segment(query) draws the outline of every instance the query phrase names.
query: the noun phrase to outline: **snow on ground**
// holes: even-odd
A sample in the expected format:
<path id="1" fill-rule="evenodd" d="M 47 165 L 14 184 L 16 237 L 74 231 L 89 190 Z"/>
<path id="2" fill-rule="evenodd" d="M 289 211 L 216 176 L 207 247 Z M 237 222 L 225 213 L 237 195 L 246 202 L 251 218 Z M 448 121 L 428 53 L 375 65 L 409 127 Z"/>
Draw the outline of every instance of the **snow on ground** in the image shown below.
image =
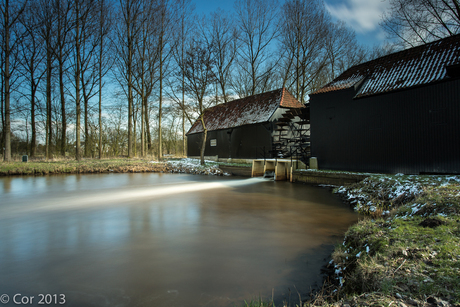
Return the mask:
<path id="1" fill-rule="evenodd" d="M 339 194 L 348 202 L 352 205 L 356 211 L 364 213 L 372 213 L 381 210 L 381 215 L 388 215 L 392 209 L 396 208 L 401 204 L 413 200 L 423 192 L 426 187 L 442 187 L 451 184 L 460 184 L 460 176 L 408 175 L 399 174 L 393 175 L 379 175 L 373 174 L 359 183 L 347 186 L 341 186 L 336 189 L 335 193 Z M 424 204 L 413 204 L 411 215 L 416 214 Z"/>
<path id="2" fill-rule="evenodd" d="M 217 163 L 213 161 L 205 160 L 205 165 L 200 165 L 200 159 L 195 159 L 186 158 L 178 160 L 172 160 L 167 162 L 168 167 L 172 168 L 172 171 L 182 173 L 202 174 L 211 175 L 226 175 L 219 167 Z"/>

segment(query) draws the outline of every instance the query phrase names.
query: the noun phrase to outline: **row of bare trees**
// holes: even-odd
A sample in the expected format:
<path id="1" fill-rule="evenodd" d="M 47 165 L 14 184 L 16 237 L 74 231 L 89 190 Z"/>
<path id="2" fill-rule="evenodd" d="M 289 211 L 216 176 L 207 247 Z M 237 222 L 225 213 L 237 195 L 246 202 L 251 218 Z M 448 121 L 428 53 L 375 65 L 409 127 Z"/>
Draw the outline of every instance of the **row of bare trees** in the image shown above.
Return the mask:
<path id="1" fill-rule="evenodd" d="M 0 0 L 1 73 L 1 144 L 4 160 L 11 161 L 12 147 L 18 154 L 43 155 L 47 158 L 70 155 L 79 160 L 83 157 L 128 155 L 128 157 L 154 155 L 160 158 L 166 153 L 185 154 L 185 132 L 196 119 L 203 119 L 204 110 L 210 106 L 285 86 L 301 102 L 308 103 L 308 94 L 334 78 L 348 67 L 381 54 L 381 49 L 370 50 L 358 44 L 354 33 L 345 24 L 332 21 L 321 0 L 286 0 L 281 5 L 275 0 L 235 0 L 233 13 L 220 10 L 205 16 L 195 16 L 193 3 L 188 0 Z M 387 15 L 383 25 L 396 36 L 405 37 L 413 30 L 424 40 L 458 33 L 459 0 L 411 0 L 412 15 L 404 10 L 405 15 L 417 18 L 417 29 L 411 21 L 402 22 L 403 16 L 398 16 L 398 0 L 391 0 L 393 4 L 391 15 Z M 442 10 L 439 18 L 446 20 L 445 25 L 424 28 L 420 25 L 424 18 L 430 22 L 436 19 L 436 13 L 430 17 L 415 14 L 420 6 L 436 4 Z M 12 141 L 18 143 L 22 146 L 12 146 Z"/>

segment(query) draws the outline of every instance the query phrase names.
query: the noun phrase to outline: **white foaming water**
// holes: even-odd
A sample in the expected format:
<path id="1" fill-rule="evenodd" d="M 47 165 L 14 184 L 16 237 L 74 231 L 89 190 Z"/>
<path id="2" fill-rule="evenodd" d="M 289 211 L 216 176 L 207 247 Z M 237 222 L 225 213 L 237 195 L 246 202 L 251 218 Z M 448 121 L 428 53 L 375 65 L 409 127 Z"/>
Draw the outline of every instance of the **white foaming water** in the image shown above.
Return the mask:
<path id="1" fill-rule="evenodd" d="M 27 212 L 48 211 L 75 209 L 92 208 L 111 205 L 120 202 L 132 201 L 138 199 L 153 199 L 173 195 L 196 192 L 206 190 L 224 188 L 233 188 L 263 182 L 262 178 L 252 178 L 248 179 L 223 181 L 222 182 L 188 183 L 179 183 L 160 185 L 156 185 L 152 187 L 137 188 L 128 190 L 124 189 L 120 191 L 105 191 L 95 192 L 84 195 L 77 195 L 49 198 L 45 201 L 37 201 L 30 205 L 11 208 L 5 213 L 14 214 L 18 214 Z"/>

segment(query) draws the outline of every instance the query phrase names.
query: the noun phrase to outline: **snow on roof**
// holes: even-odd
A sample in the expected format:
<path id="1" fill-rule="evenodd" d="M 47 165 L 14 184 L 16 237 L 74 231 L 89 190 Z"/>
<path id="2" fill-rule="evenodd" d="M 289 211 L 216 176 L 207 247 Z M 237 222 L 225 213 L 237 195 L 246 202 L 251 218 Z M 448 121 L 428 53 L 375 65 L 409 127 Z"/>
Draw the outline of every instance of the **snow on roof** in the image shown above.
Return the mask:
<path id="1" fill-rule="evenodd" d="M 302 108 L 305 106 L 298 101 L 284 88 L 235 100 L 210 108 L 205 111 L 205 125 L 208 131 L 232 128 L 245 125 L 267 122 L 278 107 L 291 108 Z M 203 128 L 200 120 L 197 120 L 186 135 L 203 132 Z"/>
<path id="2" fill-rule="evenodd" d="M 395 53 L 361 64 L 352 67 L 343 73 L 337 78 L 312 94 L 325 93 L 338 90 L 350 88 L 355 85 L 364 80 L 355 97 L 355 98 L 368 96 L 430 83 L 441 80 L 447 77 L 446 70 L 446 66 L 458 65 L 460 62 L 460 35 L 456 35 L 430 43 Z"/>

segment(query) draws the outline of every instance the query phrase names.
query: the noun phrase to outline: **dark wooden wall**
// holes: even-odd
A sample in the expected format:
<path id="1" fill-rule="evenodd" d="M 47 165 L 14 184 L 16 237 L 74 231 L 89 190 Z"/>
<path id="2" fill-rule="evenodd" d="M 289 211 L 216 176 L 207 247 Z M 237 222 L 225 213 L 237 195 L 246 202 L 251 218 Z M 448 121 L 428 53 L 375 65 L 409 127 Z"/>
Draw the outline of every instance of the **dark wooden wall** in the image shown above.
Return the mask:
<path id="1" fill-rule="evenodd" d="M 228 129 L 209 131 L 207 134 L 207 138 L 205 152 L 205 156 L 217 156 L 220 158 L 246 159 L 257 158 L 256 153 L 258 150 L 259 154 L 264 146 L 267 151 L 271 150 L 272 140 L 271 135 L 273 128 L 271 123 L 266 123 L 264 124 L 259 124 L 249 125 Z M 200 156 L 200 152 L 203 133 L 198 133 L 196 134 L 189 134 L 187 137 L 187 156 Z M 215 138 L 218 146 L 210 146 L 210 141 Z"/>
<path id="2" fill-rule="evenodd" d="M 317 158 L 320 169 L 373 172 L 415 174 L 424 173 L 460 173 L 460 80 L 456 79 L 427 86 L 359 99 L 352 99 L 355 94 L 354 88 L 310 96 L 311 116 L 311 134 L 312 156 Z"/>

